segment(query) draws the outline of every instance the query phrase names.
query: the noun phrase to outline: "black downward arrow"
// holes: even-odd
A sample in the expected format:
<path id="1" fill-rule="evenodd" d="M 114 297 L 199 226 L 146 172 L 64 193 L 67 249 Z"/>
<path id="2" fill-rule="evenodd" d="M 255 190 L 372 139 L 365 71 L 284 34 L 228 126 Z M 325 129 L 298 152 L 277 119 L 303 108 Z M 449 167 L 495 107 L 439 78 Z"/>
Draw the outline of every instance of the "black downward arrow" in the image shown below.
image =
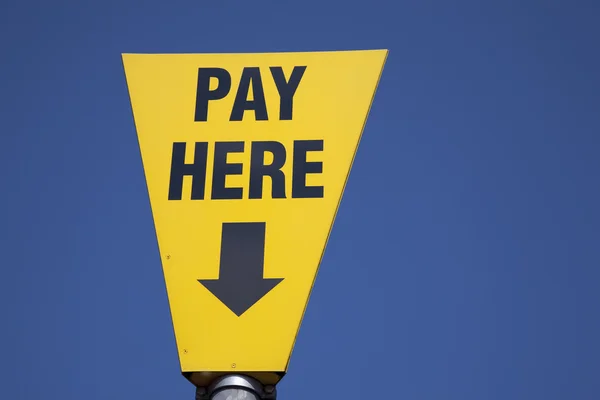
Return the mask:
<path id="1" fill-rule="evenodd" d="M 265 234 L 266 222 L 251 222 L 249 223 L 223 223 L 222 234 L 219 278 L 215 280 L 198 279 L 198 281 L 239 317 L 244 313 L 284 279 L 267 279 L 263 278 L 264 260 Z"/>

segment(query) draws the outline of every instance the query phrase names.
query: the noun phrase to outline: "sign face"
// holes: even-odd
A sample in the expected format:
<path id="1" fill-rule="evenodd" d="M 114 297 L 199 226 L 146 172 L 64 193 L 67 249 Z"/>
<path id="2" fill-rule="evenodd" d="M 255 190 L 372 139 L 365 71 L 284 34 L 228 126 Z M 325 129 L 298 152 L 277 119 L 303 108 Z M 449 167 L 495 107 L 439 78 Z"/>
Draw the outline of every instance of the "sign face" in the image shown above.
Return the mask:
<path id="1" fill-rule="evenodd" d="M 238 372 L 255 376 L 266 384 L 276 383 L 287 369 L 289 359 L 387 55 L 387 50 L 329 52 L 242 54 L 123 54 L 123 60 L 157 236 L 182 372 L 196 385 L 203 385 L 220 374 Z"/>

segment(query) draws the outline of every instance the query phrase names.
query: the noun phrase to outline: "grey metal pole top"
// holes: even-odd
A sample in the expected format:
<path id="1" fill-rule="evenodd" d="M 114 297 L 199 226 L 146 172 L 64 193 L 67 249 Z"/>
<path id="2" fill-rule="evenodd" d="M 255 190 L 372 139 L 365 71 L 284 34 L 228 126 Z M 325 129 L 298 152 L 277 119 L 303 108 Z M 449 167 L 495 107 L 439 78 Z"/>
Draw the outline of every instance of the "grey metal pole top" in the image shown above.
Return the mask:
<path id="1" fill-rule="evenodd" d="M 196 389 L 196 400 L 276 400 L 276 390 L 275 386 L 264 386 L 257 380 L 248 376 L 236 374 L 232 374 L 221 377 L 214 382 L 207 388 L 200 387 Z"/>
<path id="2" fill-rule="evenodd" d="M 220 391 L 215 394 L 212 398 L 212 400 L 261 400 L 253 392 L 247 391 L 243 389 L 228 388 Z"/>

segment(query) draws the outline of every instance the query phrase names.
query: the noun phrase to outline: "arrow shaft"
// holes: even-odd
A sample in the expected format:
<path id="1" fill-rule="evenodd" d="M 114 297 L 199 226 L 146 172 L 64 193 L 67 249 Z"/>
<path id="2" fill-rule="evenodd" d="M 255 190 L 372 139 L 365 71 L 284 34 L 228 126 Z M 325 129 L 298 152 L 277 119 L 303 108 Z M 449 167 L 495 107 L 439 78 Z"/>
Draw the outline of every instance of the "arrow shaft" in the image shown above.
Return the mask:
<path id="1" fill-rule="evenodd" d="M 222 230 L 219 279 L 226 281 L 238 281 L 243 282 L 247 280 L 250 282 L 263 279 L 266 222 L 245 222 L 243 223 L 223 223 Z"/>

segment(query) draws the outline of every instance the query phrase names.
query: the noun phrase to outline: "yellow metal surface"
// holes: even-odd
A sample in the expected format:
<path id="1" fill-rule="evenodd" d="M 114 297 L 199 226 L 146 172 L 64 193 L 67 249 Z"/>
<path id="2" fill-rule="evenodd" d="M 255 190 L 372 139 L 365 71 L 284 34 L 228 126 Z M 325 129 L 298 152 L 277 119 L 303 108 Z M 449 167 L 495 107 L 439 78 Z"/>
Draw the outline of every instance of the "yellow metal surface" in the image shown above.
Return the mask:
<path id="1" fill-rule="evenodd" d="M 387 50 L 331 52 L 242 54 L 123 54 L 123 60 L 157 236 L 182 372 L 285 372 L 343 191 L 387 55 Z M 223 223 L 264 221 L 264 278 L 284 279 L 239 316 L 198 280 L 220 279 L 220 257 Z M 260 198 L 249 198 L 249 189 L 252 142 L 279 142 L 285 149 L 285 162 L 281 169 L 285 184 L 278 183 L 279 197 L 274 198 L 274 180 L 265 175 Z M 185 164 L 194 163 L 196 143 L 206 143 L 205 181 L 203 197 L 192 199 L 192 184 L 199 176 L 184 176 L 180 199 L 169 199 L 174 143 L 186 143 Z M 213 199 L 216 143 L 244 142 L 243 151 L 226 154 L 226 163 L 241 164 L 241 174 L 229 173 L 224 181 L 227 188 L 241 188 L 241 200 L 235 193 L 227 198 Z M 225 93 L 227 78 L 213 76 L 203 93 L 209 97 L 207 117 L 198 116 L 199 68 L 220 68 L 230 75 L 230 89 Z M 281 101 L 284 82 L 291 84 L 294 67 L 303 73 L 289 104 Z M 295 141 L 322 141 L 322 149 L 294 154 Z M 313 168 L 295 171 L 294 156 L 303 157 Z M 281 67 L 285 80 L 280 89 L 270 67 Z M 294 174 L 306 178 L 297 191 L 292 191 Z M 232 116 L 236 104 L 245 109 L 241 121 Z M 264 166 L 274 162 L 275 155 L 265 151 Z M 266 114 L 260 110 L 261 90 L 264 95 Z M 307 186 L 322 187 L 322 198 L 318 190 L 306 191 Z"/>

